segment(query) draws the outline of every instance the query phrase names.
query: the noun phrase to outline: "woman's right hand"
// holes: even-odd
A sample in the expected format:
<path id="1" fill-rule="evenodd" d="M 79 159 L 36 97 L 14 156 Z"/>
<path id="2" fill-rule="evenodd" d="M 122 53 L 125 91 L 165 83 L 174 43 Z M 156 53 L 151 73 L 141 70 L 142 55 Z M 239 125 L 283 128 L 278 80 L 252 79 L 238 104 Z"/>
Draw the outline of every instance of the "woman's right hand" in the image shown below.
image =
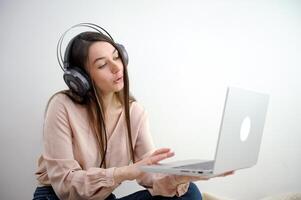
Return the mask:
<path id="1" fill-rule="evenodd" d="M 115 180 L 118 182 L 122 182 L 125 180 L 132 180 L 140 178 L 143 174 L 144 172 L 139 169 L 141 167 L 140 166 L 157 164 L 161 161 L 163 160 L 171 157 L 174 156 L 174 152 L 170 152 L 172 151 L 168 148 L 160 148 L 150 155 L 135 163 L 131 165 L 122 167 L 116 168 L 114 174 Z"/>

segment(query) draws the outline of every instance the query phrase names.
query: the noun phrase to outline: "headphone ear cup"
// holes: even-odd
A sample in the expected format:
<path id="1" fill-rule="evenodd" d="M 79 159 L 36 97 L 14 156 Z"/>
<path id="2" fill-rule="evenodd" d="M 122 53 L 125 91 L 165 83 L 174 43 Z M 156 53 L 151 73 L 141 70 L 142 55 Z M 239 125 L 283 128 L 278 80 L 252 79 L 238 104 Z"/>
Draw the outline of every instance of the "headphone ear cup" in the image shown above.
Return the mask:
<path id="1" fill-rule="evenodd" d="M 127 67 L 129 60 L 128 54 L 124 46 L 121 44 L 116 43 L 118 51 L 124 63 L 125 67 Z"/>
<path id="2" fill-rule="evenodd" d="M 84 97 L 91 88 L 91 84 L 89 76 L 78 67 L 71 66 L 73 67 L 67 67 L 69 68 L 65 70 L 63 77 L 65 82 L 69 88 L 71 90 L 81 97 Z"/>

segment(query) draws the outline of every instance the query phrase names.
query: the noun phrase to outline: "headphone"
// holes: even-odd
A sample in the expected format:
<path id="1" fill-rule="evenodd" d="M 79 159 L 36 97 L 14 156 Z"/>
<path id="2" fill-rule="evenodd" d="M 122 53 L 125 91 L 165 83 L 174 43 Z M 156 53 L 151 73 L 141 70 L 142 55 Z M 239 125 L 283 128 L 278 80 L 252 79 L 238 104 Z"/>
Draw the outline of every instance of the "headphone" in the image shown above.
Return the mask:
<path id="1" fill-rule="evenodd" d="M 64 60 L 62 54 L 62 46 L 63 40 L 66 34 L 72 29 L 79 27 L 83 27 L 92 29 L 102 35 L 108 36 L 111 41 L 110 42 L 117 50 L 125 68 L 128 64 L 129 59 L 127 52 L 125 48 L 122 44 L 116 43 L 114 41 L 110 34 L 103 28 L 95 24 L 91 23 L 80 23 L 75 25 L 74 25 L 65 31 L 61 36 L 57 44 L 57 59 L 61 68 L 64 72 L 63 78 L 65 82 L 71 91 L 75 93 L 80 97 L 84 97 L 87 93 L 92 87 L 92 84 L 89 75 L 85 71 L 83 66 L 75 66 L 71 64 L 69 60 L 71 52 L 72 47 L 75 39 L 78 35 L 71 39 L 68 44 L 65 50 Z"/>

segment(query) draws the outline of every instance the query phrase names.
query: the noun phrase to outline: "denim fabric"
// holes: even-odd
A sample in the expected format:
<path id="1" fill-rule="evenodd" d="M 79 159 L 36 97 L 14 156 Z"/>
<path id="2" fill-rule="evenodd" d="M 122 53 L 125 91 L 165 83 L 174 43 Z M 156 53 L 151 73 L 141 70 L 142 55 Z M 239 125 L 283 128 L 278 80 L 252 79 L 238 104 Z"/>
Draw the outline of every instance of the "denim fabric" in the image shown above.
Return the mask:
<path id="1" fill-rule="evenodd" d="M 148 191 L 149 190 L 142 190 L 129 195 L 121 198 L 115 198 L 117 197 L 113 194 L 106 198 L 106 200 L 202 200 L 202 197 L 200 192 L 198 188 L 194 183 L 190 183 L 188 190 L 183 196 L 179 197 L 176 196 L 172 197 L 152 196 L 151 195 Z M 37 187 L 36 191 L 35 191 L 33 200 L 59 200 L 59 199 L 56 195 L 51 186 L 45 186 L 43 187 Z"/>
<path id="2" fill-rule="evenodd" d="M 59 199 L 56 195 L 52 187 L 50 186 L 45 186 L 41 187 L 37 187 L 34 193 L 34 195 L 33 200 L 59 200 Z"/>
<path id="3" fill-rule="evenodd" d="M 179 197 L 176 196 L 172 197 L 153 196 L 147 191 L 149 190 L 143 190 L 118 199 L 113 195 L 107 198 L 106 200 L 202 200 L 202 197 L 200 192 L 198 188 L 194 183 L 190 183 L 188 190 L 183 196 Z"/>

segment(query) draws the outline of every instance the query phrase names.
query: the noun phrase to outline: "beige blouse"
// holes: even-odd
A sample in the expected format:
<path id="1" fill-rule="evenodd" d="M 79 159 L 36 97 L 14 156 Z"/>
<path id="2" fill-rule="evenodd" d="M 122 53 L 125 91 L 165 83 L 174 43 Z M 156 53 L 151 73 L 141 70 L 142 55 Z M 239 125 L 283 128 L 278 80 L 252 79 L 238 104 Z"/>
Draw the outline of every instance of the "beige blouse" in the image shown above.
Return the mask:
<path id="1" fill-rule="evenodd" d="M 120 183 L 115 182 L 113 174 L 116 167 L 129 165 L 131 161 L 128 141 L 127 137 L 125 115 L 123 110 L 116 125 L 113 129 L 112 133 L 108 133 L 108 144 L 106 160 L 107 169 L 99 168 L 101 160 L 96 137 L 89 125 L 88 118 L 88 114 L 85 106 L 75 103 L 67 96 L 63 94 L 57 94 L 50 102 L 45 118 L 43 139 L 44 145 L 44 150 L 38 161 L 38 168 L 36 172 L 36 176 L 38 181 L 38 186 L 51 185 L 54 189 L 58 197 L 63 200 L 92 199 L 105 199 Z M 154 147 L 149 129 L 147 113 L 143 107 L 136 102 L 132 102 L 130 109 L 131 125 L 135 157 L 138 160 L 148 155 L 154 151 Z M 151 187 L 156 183 L 157 179 L 153 174 L 148 174 L 138 181 L 139 184 Z M 187 192 L 187 184 L 178 186 L 178 194 L 181 195 Z"/>

